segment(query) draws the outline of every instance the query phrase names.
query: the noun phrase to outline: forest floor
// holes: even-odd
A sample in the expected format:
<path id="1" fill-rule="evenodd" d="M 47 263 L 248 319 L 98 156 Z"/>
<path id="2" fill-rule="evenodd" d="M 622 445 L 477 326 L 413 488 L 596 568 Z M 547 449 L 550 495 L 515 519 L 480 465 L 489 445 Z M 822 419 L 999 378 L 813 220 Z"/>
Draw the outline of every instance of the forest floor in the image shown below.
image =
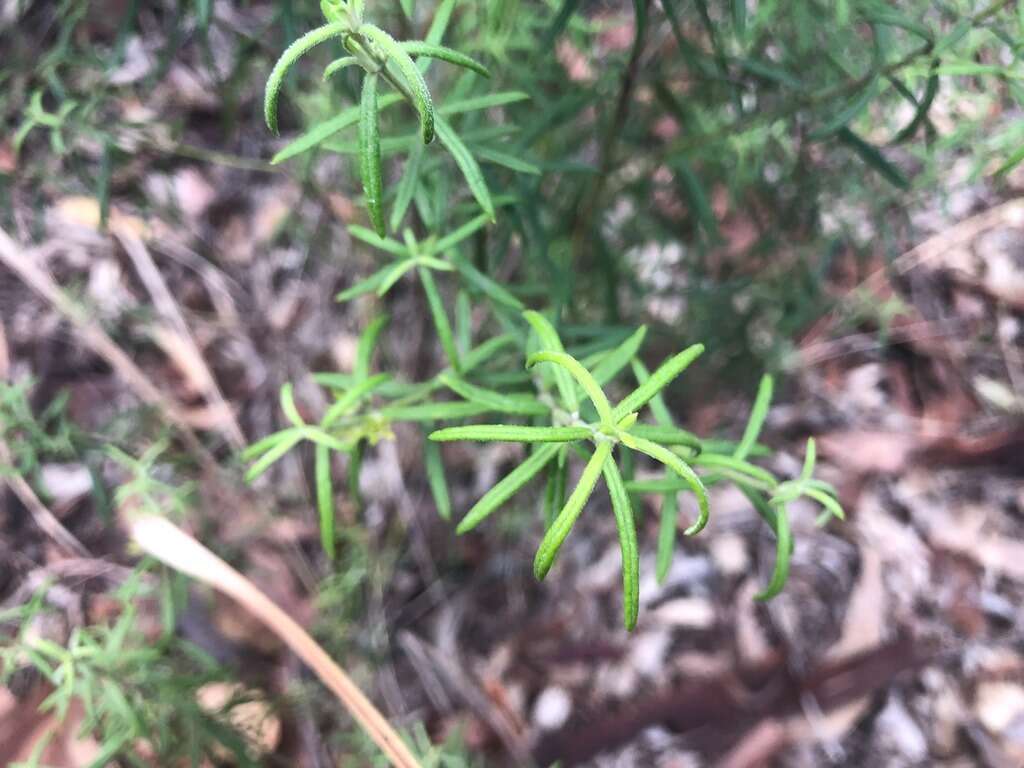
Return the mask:
<path id="1" fill-rule="evenodd" d="M 290 455 L 256 485 L 199 483 L 187 516 L 192 531 L 240 567 L 358 674 L 398 725 L 422 721 L 433 735 L 459 730 L 470 752 L 491 765 L 560 761 L 562 765 L 752 768 L 756 766 L 1018 766 L 1024 764 L 1024 387 L 1024 195 L 1023 179 L 1015 196 L 964 183 L 959 204 L 911 211 L 916 233 L 894 265 L 842 263 L 829 280 L 837 300 L 864 304 L 866 321 L 854 331 L 827 315 L 795 341 L 782 395 L 770 411 L 763 440 L 778 450 L 771 468 L 784 476 L 797 472 L 807 436 L 818 440 L 823 478 L 837 485 L 849 519 L 817 529 L 813 507 L 792 509 L 796 546 L 787 590 L 767 605 L 752 599 L 772 568 L 774 542 L 740 493 L 715 490 L 708 532 L 684 541 L 664 584 L 654 579 L 655 499 L 640 511 L 641 618 L 634 634 L 621 630 L 620 550 L 607 498 L 597 494 L 549 579 L 538 585 L 530 572 L 537 520 L 499 523 L 460 539 L 435 512 L 421 464 L 419 433 L 401 431 L 369 452 L 364 466 L 362 518 L 340 497 L 340 516 L 353 533 L 333 571 L 319 552 L 310 454 Z M 19 156 L 0 138 L 0 171 L 12 177 L 14 229 L 0 238 L 0 380 L 32 383 L 30 400 L 40 410 L 67 392 L 67 419 L 86 434 L 196 434 L 227 465 L 239 447 L 279 428 L 278 391 L 289 380 L 303 409 L 316 414 L 326 405 L 312 372 L 351 369 L 357 337 L 373 310 L 369 302 L 336 305 L 333 294 L 370 271 L 370 253 L 353 247 L 344 229 L 356 216 L 353 200 L 230 156 L 165 151 L 155 130 L 111 180 L 112 202 L 103 228 L 100 201 L 88 190 L 69 191 L 58 181 L 19 185 L 24 163 L 46 164 L 46 152 Z M 54 461 L 41 467 L 53 516 L 81 547 L 38 525 L 13 481 L 0 497 L 0 604 L 10 608 L 51 579 L 60 585 L 68 627 L 110 620 L 110 593 L 136 558 L 116 520 L 98 509 L 89 465 Z M 254 630 L 246 613 L 196 588 L 177 629 L 255 686 L 281 697 L 303 678 L 292 656 Z M 436 367 L 422 298 L 399 285 L 390 301 L 393 330 L 380 354 L 411 380 Z M 174 108 L 192 147 L 200 147 L 217 107 L 185 58 L 140 110 Z M 0 690 L 0 763 L 24 760 L 53 717 L 23 705 L 46 695 L 40 682 L 27 692 Z M 444 452 L 456 510 L 464 510 L 516 456 L 508 447 L 471 451 L 455 446 Z M 298 707 L 281 712 L 266 764 L 319 766 L 320 733 Z M 734 437 L 749 403 L 723 387 L 694 404 L 674 403 L 683 423 Z M 48 765 L 86 765 L 96 753 L 68 736 L 51 743 Z M 266 158 L 273 144 L 254 135 L 244 155 Z M 115 364 L 118 349 L 134 362 L 134 369 Z"/>

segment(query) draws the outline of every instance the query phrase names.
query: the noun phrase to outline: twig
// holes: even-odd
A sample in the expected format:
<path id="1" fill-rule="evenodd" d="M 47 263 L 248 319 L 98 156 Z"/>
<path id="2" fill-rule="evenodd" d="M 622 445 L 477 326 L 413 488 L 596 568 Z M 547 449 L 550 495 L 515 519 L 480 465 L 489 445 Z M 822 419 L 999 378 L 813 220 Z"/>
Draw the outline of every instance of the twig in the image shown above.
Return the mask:
<path id="1" fill-rule="evenodd" d="M 292 651 L 312 669 L 397 768 L 420 768 L 420 764 L 390 724 L 348 676 L 312 638 L 309 634 L 245 577 L 167 519 L 150 515 L 129 518 L 129 527 L 132 538 L 142 550 L 169 566 L 219 591 L 238 602 L 290 647 Z"/>
<path id="2" fill-rule="evenodd" d="M 239 452 L 246 446 L 246 440 L 230 406 L 224 397 L 173 297 L 151 255 L 142 240 L 124 227 L 111 226 L 111 230 L 129 256 L 160 314 L 171 323 L 184 341 L 187 354 L 192 358 L 191 368 L 200 378 L 200 383 L 205 400 L 223 414 L 222 430 L 229 443 Z"/>
<path id="3" fill-rule="evenodd" d="M 24 254 L 21 249 L 4 230 L 0 228 L 0 261 L 15 273 L 33 290 L 53 305 L 57 311 L 68 319 L 83 342 L 110 365 L 119 374 L 142 401 L 162 411 L 167 419 L 179 430 L 186 444 L 192 452 L 210 466 L 216 465 L 216 460 L 199 440 L 178 404 L 158 389 L 146 375 L 85 310 L 66 295 L 47 272 Z"/>
<path id="4" fill-rule="evenodd" d="M 42 502 L 26 480 L 18 474 L 12 472 L 5 480 L 12 490 L 29 512 L 38 527 L 59 545 L 69 552 L 84 558 L 90 558 L 92 553 L 71 533 L 62 525 L 58 519 Z M 10 466 L 12 462 L 11 454 L 5 442 L 0 439 L 0 465 Z"/>

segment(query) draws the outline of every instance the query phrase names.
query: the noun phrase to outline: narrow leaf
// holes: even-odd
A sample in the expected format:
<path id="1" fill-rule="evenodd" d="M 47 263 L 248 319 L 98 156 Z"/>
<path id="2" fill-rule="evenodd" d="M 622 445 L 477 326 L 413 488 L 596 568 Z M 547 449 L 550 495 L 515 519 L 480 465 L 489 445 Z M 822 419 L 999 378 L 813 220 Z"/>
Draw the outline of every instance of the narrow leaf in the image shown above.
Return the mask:
<path id="1" fill-rule="evenodd" d="M 388 278 L 393 268 L 392 264 L 379 270 L 369 277 L 359 281 L 343 291 L 339 292 L 335 297 L 336 301 L 342 303 L 364 294 L 377 291 L 384 280 Z"/>
<path id="2" fill-rule="evenodd" d="M 428 268 L 419 267 L 418 273 L 427 298 L 432 317 L 441 344 L 454 370 L 459 372 L 460 366 L 458 353 L 446 311 L 432 274 Z"/>
<path id="3" fill-rule="evenodd" d="M 559 444 L 547 444 L 540 447 L 531 454 L 524 462 L 495 485 L 470 509 L 457 528 L 457 533 L 462 534 L 472 529 L 503 504 L 516 492 L 541 470 L 556 454 L 561 449 Z"/>
<path id="4" fill-rule="evenodd" d="M 424 56 L 444 61 L 473 71 L 485 77 L 491 77 L 490 72 L 481 64 L 465 54 L 450 48 L 421 41 L 407 41 L 399 44 L 410 56 Z"/>
<path id="5" fill-rule="evenodd" d="M 624 603 L 624 623 L 627 631 L 631 631 L 636 627 L 639 605 L 639 560 L 636 527 L 632 509 L 619 469 L 613 460 L 606 460 L 603 465 L 603 475 L 608 488 L 618 531 L 622 558 L 623 597 Z"/>
<path id="6" fill-rule="evenodd" d="M 346 391 L 329 407 L 321 421 L 320 426 L 325 431 L 335 424 L 338 420 L 352 411 L 363 398 L 391 379 L 390 374 L 378 374 L 359 381 Z"/>
<path id="7" fill-rule="evenodd" d="M 373 25 L 365 24 L 360 29 L 360 33 L 380 47 L 396 65 L 406 81 L 413 98 L 413 105 L 419 114 L 422 140 L 424 144 L 429 144 L 434 139 L 435 125 L 434 108 L 430 93 L 422 74 L 408 54 L 387 32 Z"/>
<path id="8" fill-rule="evenodd" d="M 381 415 L 388 419 L 395 421 L 412 421 L 416 422 L 445 420 L 466 418 L 481 415 L 488 412 L 487 408 L 471 402 L 437 402 L 412 405 L 386 407 L 381 410 Z"/>
<path id="9" fill-rule="evenodd" d="M 677 535 L 678 517 L 679 510 L 677 493 L 673 491 L 664 495 L 661 511 L 657 544 L 656 563 L 656 577 L 659 584 L 663 583 L 668 573 L 674 553 Z"/>
<path id="10" fill-rule="evenodd" d="M 656 394 L 662 390 L 691 364 L 704 350 L 704 346 L 700 344 L 695 344 L 666 361 L 642 384 L 615 407 L 613 411 L 613 417 L 615 421 L 621 420 L 627 414 L 638 411 Z"/>
<path id="11" fill-rule="evenodd" d="M 537 551 L 534 562 L 534 575 L 539 580 L 543 579 L 549 571 L 562 544 L 581 513 L 583 508 L 590 496 L 603 469 L 611 454 L 613 444 L 609 442 L 601 442 L 587 463 L 576 487 L 551 526 L 546 532 Z"/>
<path id="12" fill-rule="evenodd" d="M 332 38 L 348 35 L 351 31 L 347 22 L 337 22 L 322 26 L 307 33 L 291 44 L 278 60 L 268 78 L 265 91 L 264 110 L 265 120 L 268 127 L 274 134 L 278 134 L 278 103 L 281 89 L 288 71 L 295 62 L 315 46 Z"/>
<path id="13" fill-rule="evenodd" d="M 543 427 L 504 425 L 471 425 L 441 429 L 431 433 L 429 437 L 433 441 L 447 442 L 464 440 L 490 442 L 555 443 L 589 439 L 592 435 L 590 429 L 583 427 Z"/>
<path id="14" fill-rule="evenodd" d="M 675 454 L 654 442 L 625 433 L 621 433 L 620 438 L 623 444 L 632 449 L 644 453 L 669 467 L 687 483 L 697 499 L 699 508 L 699 519 L 684 532 L 688 535 L 694 535 L 700 532 L 706 525 L 709 518 L 709 504 L 706 490 L 698 475 L 693 471 L 691 467 Z"/>
<path id="15" fill-rule="evenodd" d="M 893 185 L 905 190 L 910 188 L 910 182 L 902 172 L 884 156 L 878 148 L 866 141 L 848 128 L 843 127 L 836 134 L 838 140 L 850 147 L 865 163 L 874 169 Z"/>
<path id="16" fill-rule="evenodd" d="M 323 73 L 323 79 L 327 80 L 335 74 L 352 65 L 358 64 L 359 60 L 353 56 L 347 56 L 336 59 L 328 64 Z"/>
<path id="17" fill-rule="evenodd" d="M 532 310 L 524 311 L 523 316 L 533 329 L 539 339 L 542 349 L 555 352 L 564 352 L 563 346 L 555 328 L 544 316 Z M 555 370 L 555 381 L 564 404 L 571 413 L 578 410 L 579 404 L 574 383 L 568 371 L 558 366 Z"/>
<path id="18" fill-rule="evenodd" d="M 445 520 L 450 520 L 452 510 L 446 477 L 439 445 L 431 440 L 426 440 L 424 446 L 424 463 L 429 485 L 439 516 Z"/>
<path id="19" fill-rule="evenodd" d="M 358 342 L 354 369 L 354 373 L 357 378 L 366 378 L 369 374 L 373 353 L 376 348 L 379 335 L 390 319 L 387 314 L 382 314 L 373 318 L 368 324 L 361 335 Z"/>
<path id="20" fill-rule="evenodd" d="M 548 362 L 564 368 L 578 383 L 593 403 L 604 426 L 610 427 L 614 426 L 611 406 L 604 392 L 587 369 L 580 364 L 576 359 L 564 352 L 558 352 L 542 351 L 529 356 L 527 360 L 528 369 L 541 362 Z"/>
<path id="21" fill-rule="evenodd" d="M 305 423 L 300 414 L 294 401 L 293 391 L 293 387 L 292 383 L 288 382 L 281 387 L 279 400 L 282 411 L 288 420 L 296 427 L 304 427 Z"/>
<path id="22" fill-rule="evenodd" d="M 442 374 L 439 379 L 443 384 L 465 399 L 486 406 L 495 412 L 531 416 L 546 416 L 550 414 L 550 409 L 546 406 L 532 397 L 521 395 L 507 395 L 499 392 L 474 385 L 458 377 L 446 374 Z"/>
<path id="23" fill-rule="evenodd" d="M 424 154 L 423 144 L 416 141 L 413 145 L 405 164 L 402 175 L 397 188 L 395 201 L 392 209 L 390 221 L 390 228 L 394 231 L 398 229 L 404 217 L 413 198 L 418 182 Z"/>
<path id="24" fill-rule="evenodd" d="M 632 434 L 665 445 L 681 445 L 689 447 L 699 452 L 702 447 L 701 441 L 697 436 L 690 432 L 670 426 L 652 425 L 637 423 L 628 430 Z"/>
<path id="25" fill-rule="evenodd" d="M 358 123 L 361 109 L 357 106 L 346 109 L 334 117 L 318 124 L 280 150 L 272 159 L 271 163 L 276 165 L 314 148 L 345 128 Z M 378 99 L 378 112 L 401 101 L 402 97 L 397 94 L 388 94 Z"/>
<path id="26" fill-rule="evenodd" d="M 315 482 L 322 546 L 329 559 L 334 560 L 336 555 L 335 542 L 335 517 L 332 480 L 331 481 L 330 450 L 326 446 L 317 444 L 315 448 Z"/>
<path id="27" fill-rule="evenodd" d="M 361 99 L 361 112 L 359 130 L 360 173 L 368 212 L 375 231 L 381 237 L 385 237 L 385 230 L 383 208 L 383 190 L 380 139 L 377 105 L 377 75 L 371 74 L 364 77 Z"/>
<path id="28" fill-rule="evenodd" d="M 755 401 L 742 437 L 733 455 L 737 459 L 743 460 L 748 456 L 756 443 L 768 413 L 773 394 L 773 380 L 771 376 L 766 374 L 761 379 Z"/>
<path id="29" fill-rule="evenodd" d="M 438 115 L 436 124 L 438 137 L 443 145 L 448 149 L 464 177 L 475 199 L 491 221 L 495 221 L 495 211 L 492 199 L 481 170 L 474 157 L 448 122 Z"/>

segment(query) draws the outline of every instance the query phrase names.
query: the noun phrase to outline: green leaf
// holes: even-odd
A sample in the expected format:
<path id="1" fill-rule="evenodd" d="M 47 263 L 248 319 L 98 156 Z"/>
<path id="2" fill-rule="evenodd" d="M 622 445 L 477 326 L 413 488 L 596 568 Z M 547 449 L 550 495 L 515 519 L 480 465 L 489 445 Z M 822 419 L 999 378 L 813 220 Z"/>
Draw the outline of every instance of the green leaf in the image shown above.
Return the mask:
<path id="1" fill-rule="evenodd" d="M 545 490 L 544 513 L 544 531 L 548 530 L 553 522 L 557 513 L 565 503 L 565 492 L 568 470 L 568 465 L 566 461 L 567 447 L 562 447 L 559 451 L 555 461 L 549 464 L 547 481 Z"/>
<path id="2" fill-rule="evenodd" d="M 352 32 L 348 22 L 336 22 L 322 26 L 307 33 L 291 44 L 277 61 L 267 81 L 265 92 L 264 109 L 265 120 L 268 127 L 274 134 L 278 134 L 278 103 L 280 94 L 286 75 L 295 62 L 315 46 L 332 38 L 346 36 Z"/>
<path id="3" fill-rule="evenodd" d="M 740 485 L 740 489 L 763 518 L 773 521 L 772 528 L 776 538 L 776 558 L 771 578 L 765 588 L 755 595 L 756 600 L 765 601 L 777 596 L 783 589 L 788 578 L 789 568 L 793 545 L 787 511 L 784 505 L 769 505 L 765 499 L 755 492 Z"/>
<path id="4" fill-rule="evenodd" d="M 377 297 L 382 297 L 387 294 L 397 281 L 399 280 L 407 273 L 418 266 L 418 258 L 408 258 L 391 266 L 387 270 L 385 275 L 378 285 L 376 291 Z"/>
<path id="5" fill-rule="evenodd" d="M 562 447 L 558 444 L 545 444 L 533 452 L 524 462 L 495 485 L 470 509 L 457 528 L 457 533 L 462 534 L 472 529 L 503 504 L 516 492 L 541 470 L 556 454 Z"/>
<path id="6" fill-rule="evenodd" d="M 320 424 L 321 429 L 327 430 L 341 418 L 351 412 L 361 400 L 392 378 L 389 374 L 378 374 L 366 378 L 355 384 L 341 395 L 327 410 Z"/>
<path id="7" fill-rule="evenodd" d="M 816 462 L 816 443 L 814 438 L 808 438 L 805 451 L 805 457 L 800 476 L 800 480 L 805 483 L 811 480 Z"/>
<path id="8" fill-rule="evenodd" d="M 390 219 L 390 228 L 394 231 L 398 229 L 404 217 L 413 198 L 418 182 L 424 154 L 424 145 L 417 141 L 413 145 L 404 167 L 402 176 L 397 187 L 396 196 Z"/>
<path id="9" fill-rule="evenodd" d="M 320 528 L 322 545 L 329 559 L 334 560 L 336 555 L 335 544 L 335 516 L 330 461 L 330 449 L 323 445 L 317 444 L 314 449 L 315 463 L 315 480 L 317 504 L 319 513 Z"/>
<path id="10" fill-rule="evenodd" d="M 475 402 L 485 406 L 495 412 L 531 416 L 546 416 L 550 414 L 550 409 L 542 403 L 531 397 L 523 395 L 508 395 L 471 384 L 463 379 L 449 374 L 441 374 L 438 379 L 450 389 L 468 401 Z"/>
<path id="11" fill-rule="evenodd" d="M 756 443 L 768 413 L 773 394 L 773 380 L 771 376 L 766 374 L 761 379 L 755 401 L 742 437 L 733 455 L 736 459 L 743 460 L 748 456 Z"/>
<path id="12" fill-rule="evenodd" d="M 827 514 L 817 522 L 820 525 L 827 521 L 830 516 L 835 516 L 841 520 L 845 520 L 845 514 L 838 501 L 831 496 L 819 490 L 812 488 L 805 488 L 804 493 L 807 497 L 816 501 L 824 507 Z"/>
<path id="13" fill-rule="evenodd" d="M 658 393 L 649 401 L 651 412 L 658 425 L 664 427 L 673 427 L 673 420 L 669 412 L 661 394 Z M 649 372 L 646 367 L 638 358 L 634 358 L 631 362 L 631 366 L 638 385 L 642 385 L 648 381 L 650 377 Z"/>
<path id="14" fill-rule="evenodd" d="M 613 419 L 611 406 L 606 396 L 600 386 L 589 371 L 573 357 L 564 352 L 541 351 L 533 354 L 528 357 L 526 365 L 530 368 L 541 362 L 548 362 L 564 368 L 582 388 L 594 405 L 603 426 L 611 428 L 617 424 Z"/>
<path id="15" fill-rule="evenodd" d="M 541 171 L 540 167 L 521 158 L 514 155 L 491 148 L 490 147 L 474 147 L 475 154 L 483 161 L 502 166 L 516 172 L 534 175 L 540 175 Z"/>
<path id="16" fill-rule="evenodd" d="M 588 439 L 592 436 L 591 430 L 585 427 L 545 427 L 502 425 L 469 425 L 438 430 L 430 434 L 430 440 L 443 442 L 456 441 L 506 442 L 539 443 L 557 443 Z"/>
<path id="17" fill-rule="evenodd" d="M 348 288 L 336 294 L 335 300 L 340 303 L 345 302 L 364 294 L 377 291 L 384 280 L 388 278 L 393 268 L 391 264 L 379 270 L 369 277 L 362 280 L 354 284 Z"/>
<path id="18" fill-rule="evenodd" d="M 413 405 L 391 406 L 381 409 L 381 415 L 388 419 L 395 421 L 409 421 L 420 422 L 467 418 L 484 414 L 488 412 L 487 408 L 476 403 L 466 402 L 436 402 Z"/>
<path id="19" fill-rule="evenodd" d="M 438 111 L 440 115 L 448 116 L 473 111 L 493 108 L 530 99 L 530 94 L 520 91 L 500 92 L 448 102 L 440 106 Z"/>
<path id="20" fill-rule="evenodd" d="M 813 140 L 819 140 L 834 134 L 849 123 L 867 108 L 868 104 L 873 100 L 877 93 L 877 78 L 872 78 L 850 102 L 824 124 L 810 133 L 809 138 Z"/>
<path id="21" fill-rule="evenodd" d="M 288 382 L 281 387 L 279 400 L 282 411 L 288 420 L 296 427 L 304 427 L 305 423 L 300 414 L 295 404 L 293 394 L 293 387 L 292 383 Z"/>
<path id="22" fill-rule="evenodd" d="M 401 47 L 411 56 L 423 56 L 440 60 L 471 70 L 485 77 L 491 77 L 490 72 L 480 63 L 462 53 L 447 47 L 422 41 L 408 41 L 400 43 Z"/>
<path id="23" fill-rule="evenodd" d="M 281 458 L 303 438 L 303 432 L 297 428 L 293 430 L 287 430 L 274 436 L 278 439 L 271 446 L 245 473 L 245 479 L 250 482 L 262 475 L 269 467 Z"/>
<path id="24" fill-rule="evenodd" d="M 324 71 L 322 76 L 325 81 L 335 74 L 350 66 L 358 64 L 359 60 L 353 56 L 346 56 L 336 59 L 328 64 Z"/>
<path id="25" fill-rule="evenodd" d="M 709 504 L 706 490 L 698 475 L 678 456 L 667 449 L 653 442 L 635 436 L 628 433 L 620 433 L 621 442 L 627 447 L 645 454 L 664 464 L 671 469 L 686 482 L 697 499 L 699 508 L 699 516 L 697 521 L 684 532 L 688 535 L 694 535 L 700 532 L 706 525 L 709 518 Z"/>
<path id="26" fill-rule="evenodd" d="M 451 261 L 465 280 L 496 302 L 512 309 L 520 312 L 525 308 L 521 301 L 500 284 L 493 280 L 474 266 L 467 260 L 457 256 L 452 256 Z"/>
<path id="27" fill-rule="evenodd" d="M 418 273 L 427 298 L 432 317 L 443 349 L 453 368 L 457 373 L 460 369 L 460 361 L 448 317 L 442 300 L 431 271 L 423 267 L 419 267 Z"/>
<path id="28" fill-rule="evenodd" d="M 522 315 L 533 329 L 539 340 L 543 350 L 564 353 L 564 348 L 556 330 L 546 317 L 532 310 L 528 310 Z M 561 367 L 557 367 L 554 372 L 556 384 L 564 404 L 571 413 L 577 411 L 579 406 L 575 385 L 568 371 Z"/>
<path id="29" fill-rule="evenodd" d="M 893 143 L 899 143 L 907 140 L 913 136 L 928 117 L 929 112 L 939 91 L 940 79 L 936 74 L 931 74 L 927 81 L 924 94 L 918 105 L 914 115 L 908 124 L 893 137 Z M 938 66 L 938 58 L 933 63 L 933 67 Z M 1024 159 L 1024 153 L 1021 158 Z"/>
<path id="30" fill-rule="evenodd" d="M 389 315 L 381 314 L 371 320 L 361 335 L 357 346 L 356 359 L 354 367 L 354 373 L 357 378 L 366 378 L 369 374 L 373 353 L 376 348 L 380 333 L 389 321 Z"/>
<path id="31" fill-rule="evenodd" d="M 885 158 L 879 149 L 866 141 L 848 128 L 842 127 L 836 134 L 837 139 L 852 149 L 868 165 L 874 169 L 893 185 L 905 190 L 910 188 L 910 182 L 898 168 Z"/>
<path id="32" fill-rule="evenodd" d="M 1010 155 L 1004 163 L 993 173 L 997 177 L 1005 176 L 1007 174 L 1024 160 L 1024 144 Z"/>
<path id="33" fill-rule="evenodd" d="M 627 631 L 631 631 L 636 627 L 639 605 L 639 560 L 636 527 L 632 509 L 619 469 L 613 460 L 606 460 L 603 465 L 603 475 L 608 488 L 618 531 L 622 556 L 624 615 L 624 624 Z"/>
<path id="34" fill-rule="evenodd" d="M 452 511 L 451 502 L 439 445 L 431 440 L 426 440 L 424 446 L 424 463 L 429 485 L 439 516 L 445 520 L 450 520 Z"/>
<path id="35" fill-rule="evenodd" d="M 361 112 L 359 130 L 360 173 L 368 212 L 375 231 L 381 237 L 385 237 L 385 229 L 383 207 L 383 184 L 382 179 L 380 137 L 377 106 L 377 75 L 371 74 L 364 77 L 361 99 Z"/>
<path id="36" fill-rule="evenodd" d="M 350 234 L 354 237 L 372 246 L 391 254 L 402 258 L 409 257 L 413 255 L 409 249 L 404 245 L 393 239 L 380 236 L 371 230 L 357 225 L 350 225 L 348 229 Z"/>
<path id="37" fill-rule="evenodd" d="M 732 15 L 736 33 L 738 38 L 743 38 L 746 33 L 747 9 L 746 0 L 732 0 Z"/>
<path id="38" fill-rule="evenodd" d="M 613 419 L 617 422 L 630 413 L 639 411 L 649 400 L 662 390 L 691 364 L 704 350 L 704 346 L 700 344 L 695 344 L 666 361 L 642 384 L 616 406 L 613 411 Z"/>
<path id="39" fill-rule="evenodd" d="M 485 213 L 473 218 L 461 225 L 455 230 L 436 241 L 429 250 L 434 253 L 444 253 L 448 251 L 456 245 L 484 227 L 490 220 L 489 216 Z"/>
<path id="40" fill-rule="evenodd" d="M 690 459 L 692 465 L 716 469 L 725 469 L 745 476 L 769 489 L 773 488 L 779 484 L 774 476 L 768 471 L 750 463 L 732 456 L 710 453 L 702 453 Z"/>
<path id="41" fill-rule="evenodd" d="M 515 344 L 515 338 L 509 334 L 504 334 L 491 338 L 474 348 L 465 356 L 463 368 L 463 372 L 467 373 L 492 359 L 501 349 Z"/>
<path id="42" fill-rule="evenodd" d="M 492 199 L 481 170 L 475 159 L 449 123 L 439 115 L 436 124 L 438 136 L 441 142 L 449 151 L 463 175 L 470 190 L 482 209 L 488 216 L 491 221 L 495 221 L 495 211 Z"/>
<path id="43" fill-rule="evenodd" d="M 276 165 L 314 148 L 345 128 L 359 122 L 361 109 L 357 106 L 346 109 L 334 117 L 318 124 L 290 143 L 271 158 L 271 163 Z M 388 94 L 378 99 L 378 112 L 401 101 L 402 97 L 397 94 Z"/>
<path id="44" fill-rule="evenodd" d="M 610 441 L 600 442 L 586 465 L 578 483 L 564 506 L 550 527 L 546 532 L 537 551 L 534 562 L 534 576 L 541 581 L 549 571 L 562 544 L 581 513 L 595 486 L 598 478 L 602 473 L 605 464 L 609 459 L 613 445 Z"/>
<path id="45" fill-rule="evenodd" d="M 679 510 L 677 493 L 675 491 L 664 494 L 658 533 L 656 561 L 656 577 L 659 584 L 663 583 L 668 573 L 674 553 L 677 535 L 678 515 Z"/>
<path id="46" fill-rule="evenodd" d="M 630 433 L 639 437 L 656 442 L 663 445 L 683 445 L 694 449 L 699 452 L 702 447 L 702 442 L 697 436 L 690 432 L 670 426 L 652 425 L 638 423 L 629 429 Z"/>
<path id="47" fill-rule="evenodd" d="M 389 59 L 394 62 L 404 78 L 413 98 L 413 104 L 419 115 L 422 140 L 424 144 L 429 144 L 434 139 L 435 125 L 435 117 L 432 99 L 422 74 L 408 54 L 387 32 L 371 24 L 363 24 L 359 32 L 382 49 Z"/>

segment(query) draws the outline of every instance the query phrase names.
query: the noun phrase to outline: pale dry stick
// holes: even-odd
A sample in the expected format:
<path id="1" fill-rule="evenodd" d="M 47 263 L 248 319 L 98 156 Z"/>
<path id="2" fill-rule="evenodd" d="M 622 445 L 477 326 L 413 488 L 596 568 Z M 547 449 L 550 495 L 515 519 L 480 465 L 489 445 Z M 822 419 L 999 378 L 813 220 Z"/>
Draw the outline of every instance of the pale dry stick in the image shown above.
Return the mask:
<path id="1" fill-rule="evenodd" d="M 244 576 L 166 518 L 150 515 L 132 516 L 129 512 L 128 523 L 131 537 L 142 550 L 167 565 L 219 591 L 236 601 L 282 640 L 329 688 L 396 768 L 420 768 L 420 764 L 391 725 L 349 677 L 312 638 L 309 634 Z"/>
<path id="2" fill-rule="evenodd" d="M 82 341 L 113 368 L 143 402 L 162 411 L 166 417 L 179 431 L 188 448 L 209 466 L 216 466 L 216 460 L 199 440 L 178 404 L 154 385 L 146 375 L 85 310 L 66 295 L 47 272 L 24 254 L 22 250 L 4 230 L 0 228 L 0 261 L 15 273 L 33 290 L 53 305 L 57 311 L 70 321 Z"/>
<path id="3" fill-rule="evenodd" d="M 124 227 L 111 226 L 111 230 L 127 253 L 160 314 L 171 324 L 184 342 L 184 350 L 191 359 L 190 370 L 199 376 L 204 398 L 223 415 L 222 433 L 237 452 L 246 448 L 247 442 L 230 406 L 224 397 L 169 289 L 144 242 L 135 234 Z"/>
<path id="4" fill-rule="evenodd" d="M 4 479 L 28 511 L 39 528 L 67 551 L 82 557 L 91 557 L 90 553 L 84 545 L 60 523 L 59 519 L 45 506 L 31 487 L 20 475 L 13 473 Z M 10 375 L 10 357 L 3 323 L 0 321 L 0 380 L 7 380 Z M 12 458 L 8 447 L 4 441 L 0 438 L 0 466 L 12 466 Z"/>
<path id="5" fill-rule="evenodd" d="M 3 478 L 28 511 L 39 528 L 65 550 L 79 557 L 88 558 L 92 556 L 88 549 L 71 533 L 62 525 L 57 517 L 42 502 L 26 480 L 17 473 L 13 473 Z M 12 462 L 10 452 L 5 442 L 0 439 L 0 465 L 10 466 Z"/>

